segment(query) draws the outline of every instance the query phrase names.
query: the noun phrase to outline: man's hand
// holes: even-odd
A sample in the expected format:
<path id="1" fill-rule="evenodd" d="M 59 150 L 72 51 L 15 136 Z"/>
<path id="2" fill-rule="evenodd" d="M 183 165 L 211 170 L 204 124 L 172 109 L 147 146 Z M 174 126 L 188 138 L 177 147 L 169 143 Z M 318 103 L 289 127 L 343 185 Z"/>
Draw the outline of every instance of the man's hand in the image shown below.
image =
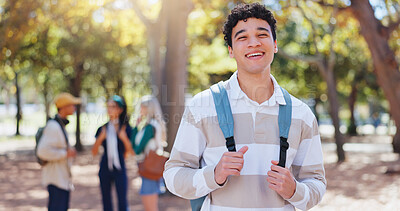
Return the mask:
<path id="1" fill-rule="evenodd" d="M 71 147 L 67 149 L 67 158 L 74 157 L 76 157 L 76 152 L 75 148 Z"/>
<path id="2" fill-rule="evenodd" d="M 270 184 L 269 183 L 269 188 L 276 191 L 277 193 L 285 199 L 290 199 L 293 195 L 295 192 L 296 188 L 296 184 L 294 178 L 289 170 L 289 169 L 278 166 L 278 161 L 271 161 L 272 164 L 271 169 L 267 174 L 268 174 L 267 180 Z"/>
<path id="3" fill-rule="evenodd" d="M 225 152 L 222 156 L 215 169 L 214 168 L 215 179 L 216 183 L 220 185 L 224 184 L 227 179 L 228 175 L 234 175 L 239 176 L 241 171 L 243 167 L 244 161 L 243 156 L 249 148 L 247 146 L 243 146 L 238 152 Z"/>

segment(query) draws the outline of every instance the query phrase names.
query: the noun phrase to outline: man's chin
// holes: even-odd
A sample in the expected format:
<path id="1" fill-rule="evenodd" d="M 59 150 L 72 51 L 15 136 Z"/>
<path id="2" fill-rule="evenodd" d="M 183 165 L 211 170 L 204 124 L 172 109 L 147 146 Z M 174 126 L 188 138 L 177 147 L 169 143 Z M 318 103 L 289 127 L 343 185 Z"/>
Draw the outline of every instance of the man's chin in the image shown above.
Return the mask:
<path id="1" fill-rule="evenodd" d="M 243 72 L 244 73 L 253 75 L 253 74 L 257 75 L 265 73 L 269 74 L 268 69 L 259 67 L 257 68 L 258 67 L 253 67 L 253 68 L 239 69 L 238 70 L 239 72 Z"/>

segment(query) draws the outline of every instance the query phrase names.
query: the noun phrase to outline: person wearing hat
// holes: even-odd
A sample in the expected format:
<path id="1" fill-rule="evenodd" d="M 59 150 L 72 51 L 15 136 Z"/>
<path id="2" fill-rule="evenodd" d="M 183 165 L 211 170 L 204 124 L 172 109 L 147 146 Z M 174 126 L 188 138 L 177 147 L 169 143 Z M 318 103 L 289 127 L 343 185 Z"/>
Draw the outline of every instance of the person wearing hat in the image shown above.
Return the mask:
<path id="1" fill-rule="evenodd" d="M 60 211 L 64 211 L 68 210 L 70 195 L 70 191 L 73 190 L 71 170 L 72 160 L 76 155 L 76 150 L 68 144 L 68 136 L 65 130 L 65 126 L 70 122 L 66 118 L 75 112 L 76 108 L 75 105 L 80 104 L 81 102 L 80 98 L 77 98 L 68 93 L 61 93 L 53 100 L 58 110 L 57 114 L 54 118 L 49 120 L 46 125 L 41 138 L 38 144 L 37 153 L 39 158 L 46 161 L 46 164 L 42 166 L 42 184 L 47 187 L 49 193 L 48 210 L 51 211 L 55 210 Z"/>

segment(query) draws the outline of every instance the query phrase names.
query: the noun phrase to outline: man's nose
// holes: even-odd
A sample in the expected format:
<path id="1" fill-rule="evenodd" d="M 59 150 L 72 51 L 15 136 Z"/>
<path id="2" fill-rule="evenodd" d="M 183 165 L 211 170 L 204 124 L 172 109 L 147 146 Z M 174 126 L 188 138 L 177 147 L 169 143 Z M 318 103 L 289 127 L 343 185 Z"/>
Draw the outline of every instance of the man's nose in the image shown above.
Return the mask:
<path id="1" fill-rule="evenodd" d="M 251 37 L 249 37 L 248 46 L 249 47 L 253 47 L 260 46 L 261 44 L 261 43 L 257 37 L 253 36 Z"/>

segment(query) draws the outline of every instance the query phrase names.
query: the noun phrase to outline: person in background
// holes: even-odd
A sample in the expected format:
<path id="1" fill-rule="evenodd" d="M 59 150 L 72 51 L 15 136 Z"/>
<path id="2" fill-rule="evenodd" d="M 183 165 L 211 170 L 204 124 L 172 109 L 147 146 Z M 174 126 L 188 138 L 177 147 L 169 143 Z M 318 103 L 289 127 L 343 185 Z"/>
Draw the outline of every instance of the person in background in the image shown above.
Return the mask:
<path id="1" fill-rule="evenodd" d="M 140 112 L 136 127 L 133 129 L 131 139 L 132 145 L 136 155 L 136 159 L 138 163 L 143 162 L 145 156 L 152 150 L 161 152 L 166 145 L 166 127 L 164 122 L 160 105 L 157 99 L 153 96 L 145 96 L 141 98 L 140 104 Z M 141 177 L 142 181 L 140 192 L 145 211 L 158 211 L 158 195 L 166 191 L 163 179 L 153 180 Z"/>
<path id="2" fill-rule="evenodd" d="M 104 125 L 98 128 L 95 137 L 96 137 L 96 141 L 92 149 L 92 155 L 97 156 L 100 145 L 103 145 L 104 152 L 100 162 L 99 176 L 103 207 L 104 211 L 113 211 L 111 193 L 111 187 L 114 182 L 117 194 L 119 211 L 128 211 L 127 188 L 128 184 L 125 164 L 125 160 L 124 158 L 133 152 L 130 139 L 132 129 L 128 122 L 129 120 L 127 113 L 127 106 L 123 97 L 115 95 L 107 102 L 107 112 L 110 120 Z"/>
<path id="3" fill-rule="evenodd" d="M 66 118 L 75 112 L 76 108 L 75 105 L 80 104 L 81 100 L 68 93 L 62 93 L 55 97 L 54 102 L 58 110 L 58 112 L 54 119 L 50 119 L 47 123 L 42 136 L 38 144 L 37 153 L 39 158 L 46 161 L 46 163 L 42 168 L 42 183 L 47 187 L 49 195 L 48 208 L 49 211 L 64 211 L 68 210 L 70 197 L 70 193 L 74 188 L 72 182 L 71 168 L 72 162 L 72 158 L 76 157 L 76 152 L 75 148 L 70 146 L 68 140 L 68 136 L 65 130 L 65 126 L 70 122 Z"/>

